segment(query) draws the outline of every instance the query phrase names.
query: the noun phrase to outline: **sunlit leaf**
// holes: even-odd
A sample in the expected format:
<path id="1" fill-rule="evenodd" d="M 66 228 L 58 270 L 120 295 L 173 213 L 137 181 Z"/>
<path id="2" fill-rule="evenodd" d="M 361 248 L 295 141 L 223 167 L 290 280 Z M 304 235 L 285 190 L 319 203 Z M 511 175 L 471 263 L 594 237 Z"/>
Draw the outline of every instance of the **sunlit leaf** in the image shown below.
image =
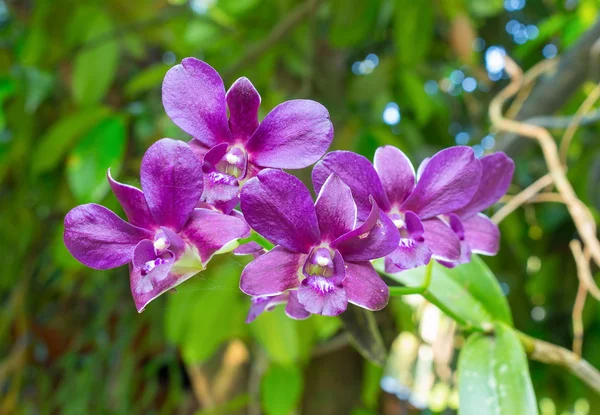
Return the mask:
<path id="1" fill-rule="evenodd" d="M 126 146 L 126 131 L 124 119 L 118 116 L 113 116 L 102 121 L 85 135 L 67 158 L 67 176 L 70 188 L 78 201 L 82 203 L 91 202 L 99 202 L 109 189 L 109 185 L 106 176 L 108 168 L 112 168 L 112 174 L 116 176 L 120 169 Z"/>
<path id="2" fill-rule="evenodd" d="M 502 415 L 538 415 L 536 399 L 530 377 L 526 356 L 518 337 L 511 328 L 497 323 L 494 336 L 476 333 L 469 337 L 460 354 L 458 365 L 458 379 L 460 400 L 459 415 L 493 414 Z"/>
<path id="3" fill-rule="evenodd" d="M 159 87 L 162 83 L 164 76 L 169 68 L 169 66 L 161 63 L 150 66 L 134 76 L 125 86 L 125 92 L 128 96 L 133 97 L 150 89 Z"/>
<path id="4" fill-rule="evenodd" d="M 264 410 L 267 415 L 289 415 L 298 404 L 301 395 L 303 384 L 303 378 L 301 370 L 296 366 L 289 366 L 271 365 L 261 381 L 261 400 Z"/>
<path id="5" fill-rule="evenodd" d="M 426 92 L 424 88 L 425 81 L 414 71 L 408 70 L 400 72 L 400 77 L 401 87 L 407 100 L 416 116 L 418 123 L 422 125 L 428 122 L 435 110 L 434 104 L 430 96 Z"/>
<path id="6" fill-rule="evenodd" d="M 427 55 L 432 42 L 434 31 L 434 8 L 432 2 L 408 0 L 396 0 L 395 5 L 395 43 L 400 64 L 407 66 L 413 66 L 421 62 Z"/>
<path id="7" fill-rule="evenodd" d="M 35 147 L 32 162 L 32 169 L 34 173 L 38 174 L 54 168 L 60 161 L 70 146 L 80 137 L 105 118 L 109 116 L 111 111 L 105 107 L 96 107 L 78 111 L 68 115 L 64 116 L 51 126 L 46 134 L 40 138 L 39 144 Z"/>
<path id="8" fill-rule="evenodd" d="M 74 59 L 72 79 L 72 91 L 75 101 L 82 105 L 94 104 L 103 99 L 114 79 L 118 65 L 119 48 L 116 38 L 110 34 L 115 30 L 112 18 L 99 9 L 87 26 L 87 31 L 84 37 L 86 41 L 82 46 L 81 50 Z"/>
<path id="9" fill-rule="evenodd" d="M 504 7 L 504 0 L 468 0 L 467 3 L 470 11 L 474 16 L 479 17 L 490 17 L 498 14 L 503 11 Z"/>

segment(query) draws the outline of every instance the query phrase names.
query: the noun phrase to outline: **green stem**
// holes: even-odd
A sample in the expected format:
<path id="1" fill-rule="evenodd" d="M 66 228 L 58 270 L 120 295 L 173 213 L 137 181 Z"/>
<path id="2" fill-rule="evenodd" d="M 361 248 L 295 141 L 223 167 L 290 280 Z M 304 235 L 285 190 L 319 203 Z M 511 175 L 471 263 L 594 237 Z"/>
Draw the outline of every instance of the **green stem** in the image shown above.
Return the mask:
<path id="1" fill-rule="evenodd" d="M 238 240 L 240 245 L 247 244 L 245 243 L 255 242 L 257 243 L 266 250 L 270 250 L 275 246 L 262 236 L 254 231 L 252 231 L 250 236 L 246 238 L 243 238 Z"/>
<path id="2" fill-rule="evenodd" d="M 422 285 L 415 287 L 399 287 L 395 286 L 389 287 L 390 296 L 399 296 L 417 294 L 425 294 L 431 282 L 433 265 L 433 259 L 428 264 L 426 270 L 424 278 Z"/>

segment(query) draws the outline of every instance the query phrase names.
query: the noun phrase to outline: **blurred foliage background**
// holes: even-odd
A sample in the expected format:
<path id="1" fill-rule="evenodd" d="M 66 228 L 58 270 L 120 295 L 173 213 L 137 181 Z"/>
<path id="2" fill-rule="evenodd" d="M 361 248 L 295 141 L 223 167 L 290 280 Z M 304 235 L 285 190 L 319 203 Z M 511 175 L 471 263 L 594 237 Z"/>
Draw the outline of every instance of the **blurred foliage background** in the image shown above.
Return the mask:
<path id="1" fill-rule="evenodd" d="M 598 61 L 572 53 L 583 39 L 600 37 L 597 21 L 598 0 L 330 0 L 301 2 L 297 0 L 0 0 L 0 250 L 3 254 L 0 287 L 0 413 L 39 414 L 350 414 L 456 413 L 456 392 L 452 382 L 438 381 L 433 389 L 407 383 L 399 394 L 384 381 L 393 370 L 420 371 L 403 347 L 426 335 L 418 329 L 424 318 L 438 320 L 441 332 L 449 323 L 417 302 L 395 299 L 377 317 L 388 346 L 402 332 L 390 358 L 403 360 L 382 369 L 369 364 L 347 342 L 338 319 L 315 316 L 304 322 L 289 321 L 280 309 L 266 314 L 250 325 L 243 324 L 250 301 L 236 287 L 244 258 L 223 255 L 205 271 L 180 287 L 177 293 L 162 296 L 138 316 L 131 298 L 126 267 L 110 271 L 89 270 L 70 257 L 62 242 L 64 213 L 79 203 L 97 202 L 120 211 L 104 177 L 109 166 L 117 178 L 137 185 L 140 158 L 147 147 L 162 136 L 189 140 L 163 113 L 160 88 L 165 71 L 187 55 L 207 61 L 223 75 L 227 88 L 238 76 L 248 76 L 262 95 L 261 117 L 286 98 L 314 98 L 330 110 L 335 128 L 334 148 L 354 150 L 370 158 L 378 146 L 393 143 L 417 162 L 441 148 L 457 144 L 472 146 L 479 155 L 500 149 L 508 151 L 517 163 L 513 194 L 547 172 L 536 146 L 517 145 L 489 130 L 486 107 L 506 81 L 501 57 L 507 53 L 526 70 L 541 60 L 564 56 L 562 70 L 585 74 L 550 99 L 526 104 L 529 116 L 545 114 L 549 107 L 557 114 L 573 115 L 594 85 Z M 528 205 L 502 221 L 502 248 L 499 256 L 485 260 L 499 278 L 519 331 L 570 348 L 572 340 L 571 312 L 577 289 L 576 269 L 567 244 L 576 234 L 566 209 L 559 204 Z M 600 399 L 562 369 L 531 362 L 532 377 L 542 415 L 600 413 Z M 600 208 L 598 124 L 579 129 L 569 153 L 569 176 L 580 198 L 594 209 Z M 584 310 L 585 337 L 583 354 L 595 367 L 600 367 L 600 308 L 590 299 Z M 454 370 L 455 358 L 450 347 L 447 366 Z M 451 336 L 444 341 L 460 346 L 461 336 Z M 309 169 L 299 175 L 309 179 Z"/>

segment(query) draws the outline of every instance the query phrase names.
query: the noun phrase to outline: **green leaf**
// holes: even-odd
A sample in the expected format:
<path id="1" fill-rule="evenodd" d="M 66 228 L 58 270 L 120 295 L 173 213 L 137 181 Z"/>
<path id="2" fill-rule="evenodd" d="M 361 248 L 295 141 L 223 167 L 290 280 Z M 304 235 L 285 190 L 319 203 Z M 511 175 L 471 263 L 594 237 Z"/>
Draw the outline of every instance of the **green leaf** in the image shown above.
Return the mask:
<path id="1" fill-rule="evenodd" d="M 120 169 L 126 146 L 126 129 L 124 119 L 119 116 L 112 116 L 102 121 L 84 136 L 67 158 L 67 164 L 66 174 L 70 188 L 79 203 L 99 202 L 105 195 L 109 188 L 106 176 L 108 168 L 112 168 L 112 174 L 117 176 Z"/>
<path id="2" fill-rule="evenodd" d="M 436 262 L 433 264 L 431 284 L 423 296 L 438 307 L 445 313 L 467 327 L 475 327 L 482 330 L 491 326 L 493 319 L 492 315 L 488 312 L 483 304 L 471 294 L 467 288 L 459 281 L 453 279 L 446 268 Z M 399 282 L 407 286 L 421 286 L 424 280 L 425 272 L 427 267 L 423 266 L 418 268 L 394 274 L 385 274 L 390 278 Z M 375 263 L 375 267 L 382 273 L 383 267 L 382 261 Z"/>
<path id="3" fill-rule="evenodd" d="M 329 30 L 329 36 L 331 44 L 335 47 L 355 47 L 363 42 L 373 34 L 373 28 L 377 20 L 381 4 L 381 0 L 371 1 L 364 1 L 354 2 L 343 0 L 332 0 L 332 12 L 331 26 Z"/>
<path id="4" fill-rule="evenodd" d="M 468 0 L 468 6 L 471 13 L 476 17 L 490 17 L 494 16 L 498 14 L 504 10 L 504 0 Z"/>
<path id="5" fill-rule="evenodd" d="M 128 97 L 133 97 L 141 93 L 157 87 L 161 84 L 166 73 L 170 66 L 160 63 L 151 66 L 141 71 L 128 82 L 125 86 L 125 92 Z"/>
<path id="6" fill-rule="evenodd" d="M 72 91 L 75 101 L 81 105 L 88 105 L 96 103 L 103 99 L 114 79 L 118 65 L 119 47 L 116 38 L 109 36 L 114 29 L 113 21 L 106 13 L 99 9 L 92 20 L 88 22 L 87 31 L 84 37 L 85 41 L 80 52 L 75 56 L 72 77 Z"/>
<path id="7" fill-rule="evenodd" d="M 500 415 L 537 415 L 538 411 L 534 392 L 529 373 L 526 356 L 518 337 L 512 329 L 502 324 L 497 324 L 494 336 L 477 333 L 470 336 L 460 354 L 458 365 L 458 378 L 460 402 L 459 415 L 495 414 Z"/>
<path id="8" fill-rule="evenodd" d="M 263 409 L 267 415 L 288 415 L 295 409 L 299 402 L 301 395 L 303 384 L 303 377 L 300 369 L 296 366 L 288 366 L 272 365 L 262 379 L 261 384 L 261 400 Z"/>
<path id="9" fill-rule="evenodd" d="M 431 2 L 425 1 L 403 0 L 396 0 L 395 6 L 395 41 L 399 63 L 404 66 L 414 66 L 422 62 L 428 54 L 433 39 L 435 18 L 434 13 L 434 8 Z"/>
<path id="10" fill-rule="evenodd" d="M 239 277 L 242 267 L 233 261 L 225 259 L 222 263 L 213 260 L 208 271 L 195 276 L 178 288 L 177 293 L 169 294 L 167 304 L 165 316 L 165 325 L 167 338 L 178 345 L 182 352 L 183 358 L 188 364 L 199 363 L 210 357 L 222 343 L 243 330 L 244 315 L 249 305 L 247 299 L 242 297 L 239 291 Z"/>
<path id="11" fill-rule="evenodd" d="M 346 330 L 350 335 L 354 345 L 364 358 L 379 366 L 383 366 L 387 356 L 387 352 L 378 327 L 372 312 L 356 306 L 349 304 L 347 309 L 340 317 Z"/>
<path id="12" fill-rule="evenodd" d="M 32 164 L 32 169 L 34 174 L 42 173 L 55 167 L 60 161 L 68 149 L 79 137 L 87 132 L 100 121 L 110 115 L 111 111 L 105 107 L 95 107 L 78 111 L 64 117 L 51 126 L 49 130 L 41 139 L 33 155 Z"/>
<path id="13" fill-rule="evenodd" d="M 284 365 L 291 365 L 308 357 L 315 338 L 315 333 L 314 324 L 309 320 L 298 321 L 288 318 L 284 311 L 284 307 L 276 307 L 273 311 L 262 313 L 250 326 L 251 332 L 259 343 L 263 346 L 267 354 L 272 361 Z"/>
<path id="14" fill-rule="evenodd" d="M 417 120 L 420 125 L 424 125 L 429 121 L 435 110 L 434 103 L 431 98 L 426 92 L 424 88 L 424 81 L 414 70 L 400 71 L 400 80 L 402 87 L 403 94 L 407 99 L 410 106 L 416 115 Z"/>

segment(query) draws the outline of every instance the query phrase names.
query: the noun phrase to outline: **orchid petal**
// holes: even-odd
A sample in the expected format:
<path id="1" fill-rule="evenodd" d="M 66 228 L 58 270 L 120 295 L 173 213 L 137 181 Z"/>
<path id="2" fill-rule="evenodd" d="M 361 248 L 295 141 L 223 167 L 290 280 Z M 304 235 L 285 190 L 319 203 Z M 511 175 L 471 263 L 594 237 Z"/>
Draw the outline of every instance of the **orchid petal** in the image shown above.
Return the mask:
<path id="1" fill-rule="evenodd" d="M 241 194 L 241 206 L 245 219 L 252 228 L 276 245 L 280 245 L 292 251 L 300 253 L 308 253 L 311 247 L 320 241 L 320 235 L 316 213 L 311 196 L 308 190 L 300 180 L 293 176 L 280 170 L 267 169 L 260 172 L 257 177 L 251 179 L 243 186 Z"/>
<path id="2" fill-rule="evenodd" d="M 514 171 L 514 163 L 504 152 L 498 152 L 486 156 L 480 159 L 482 167 L 482 174 L 479 186 L 475 194 L 469 204 L 454 213 L 462 217 L 470 217 L 488 208 L 498 201 L 507 191 L 511 183 Z"/>
<path id="3" fill-rule="evenodd" d="M 240 283 L 240 289 L 246 294 L 255 296 L 272 295 L 277 295 L 289 290 L 297 288 L 300 284 L 301 271 L 306 255 L 292 252 L 280 246 L 276 246 L 275 248 L 251 262 L 246 266 L 242 272 Z"/>
<path id="4" fill-rule="evenodd" d="M 108 180 L 112 190 L 123 209 L 129 221 L 132 225 L 147 229 L 153 229 L 157 227 L 154 219 L 148 207 L 146 200 L 142 191 L 135 187 L 118 182 L 112 178 L 111 173 L 109 168 L 107 175 Z"/>
<path id="5" fill-rule="evenodd" d="M 253 321 L 261 314 L 265 311 L 270 311 L 276 306 L 280 304 L 286 304 L 288 297 L 287 293 L 275 296 L 260 296 L 251 298 L 251 305 L 245 322 L 250 323 Z"/>
<path id="6" fill-rule="evenodd" d="M 336 175 L 332 173 L 319 192 L 315 206 L 321 234 L 321 240 L 330 242 L 342 235 L 354 229 L 356 222 L 357 212 L 357 208 L 352 196 L 350 188 Z"/>
<path id="7" fill-rule="evenodd" d="M 326 316 L 335 316 L 340 314 L 347 309 L 348 300 L 345 289 L 340 285 L 336 284 L 325 277 L 316 276 L 312 276 L 303 280 L 297 292 L 299 303 L 309 312 L 315 314 L 320 314 Z"/>
<path id="8" fill-rule="evenodd" d="M 223 141 L 231 141 L 231 135 L 228 125 L 224 83 L 216 70 L 206 63 L 194 58 L 185 58 L 182 63 L 171 68 L 165 75 L 162 88 L 162 97 L 163 105 L 167 114 L 176 125 L 206 146 L 211 147 Z"/>
<path id="9" fill-rule="evenodd" d="M 459 239 L 451 228 L 438 218 L 432 218 L 422 222 L 425 231 L 423 235 L 425 244 L 430 248 L 433 258 L 448 261 L 453 261 L 458 259 L 460 255 L 460 241 Z"/>
<path id="10" fill-rule="evenodd" d="M 64 242 L 70 253 L 79 261 L 89 267 L 96 269 L 106 269 L 115 268 L 131 261 L 135 247 L 141 240 L 152 238 L 153 232 L 129 224 L 105 207 L 95 204 L 86 204 L 75 207 L 67 214 L 64 221 Z"/>
<path id="11" fill-rule="evenodd" d="M 412 239 L 401 239 L 398 248 L 385 257 L 385 271 L 389 273 L 396 273 L 415 268 L 428 264 L 430 262 L 432 254 L 428 246 L 423 242 L 419 242 Z"/>
<path id="12" fill-rule="evenodd" d="M 180 233 L 182 237 L 192 243 L 198 251 L 203 265 L 207 264 L 215 253 L 222 250 L 236 240 L 246 235 L 249 230 L 249 228 L 246 222 L 234 216 L 220 213 L 213 210 L 199 208 L 194 210 L 188 222 L 185 227 Z"/>
<path id="13" fill-rule="evenodd" d="M 199 200 L 203 189 L 202 167 L 200 162 L 191 149 L 185 142 L 168 139 L 161 139 L 152 145 L 146 152 L 142 160 L 141 169 L 141 184 L 149 209 L 157 223 L 162 226 L 168 226 L 177 232 L 183 227 Z"/>
<path id="14" fill-rule="evenodd" d="M 258 111 L 261 101 L 261 97 L 251 82 L 246 77 L 242 77 L 235 81 L 227 92 L 226 99 L 230 114 L 229 123 L 230 130 L 234 139 L 241 142 L 245 142 L 255 131 L 259 125 L 258 118 Z"/>
<path id="15" fill-rule="evenodd" d="M 462 221 L 465 232 L 465 240 L 473 253 L 475 253 L 492 256 L 498 254 L 500 234 L 498 227 L 486 216 L 481 213 Z"/>
<path id="16" fill-rule="evenodd" d="M 449 213 L 461 208 L 469 202 L 477 190 L 481 176 L 481 164 L 470 147 L 458 146 L 440 151 L 429 160 L 414 190 L 401 207 L 402 211 L 410 210 L 415 213 L 422 219 L 428 219 L 444 213 Z"/>
<path id="17" fill-rule="evenodd" d="M 375 311 L 383 309 L 387 305 L 389 298 L 389 289 L 387 285 L 381 278 L 375 270 L 370 262 L 350 263 L 346 262 L 346 278 L 343 283 L 349 302 L 369 310 Z"/>
<path id="18" fill-rule="evenodd" d="M 374 160 L 374 165 L 390 203 L 400 206 L 406 199 L 413 190 L 415 186 L 415 171 L 413 166 L 407 156 L 401 151 L 395 147 L 389 145 L 378 148 L 375 153 Z"/>
<path id="19" fill-rule="evenodd" d="M 325 154 L 333 138 L 333 126 L 329 118 L 329 114 L 325 107 L 315 101 L 307 100 L 292 100 L 280 104 L 270 112 L 247 142 L 245 147 L 248 151 L 251 162 L 259 166 L 276 168 L 297 169 L 306 167 L 314 163 Z"/>
<path id="20" fill-rule="evenodd" d="M 392 252 L 398 245 L 400 237 L 399 233 L 396 227 L 389 217 L 382 212 L 373 200 L 371 213 L 365 222 L 357 228 L 337 238 L 331 245 L 332 248 L 338 249 L 341 253 L 345 261 L 366 261 L 378 258 L 383 257 Z"/>
<path id="21" fill-rule="evenodd" d="M 380 180 L 372 164 L 364 156 L 348 151 L 335 151 L 329 153 L 320 161 L 314 166 L 312 174 L 312 179 L 315 190 L 318 193 L 330 174 L 334 173 L 345 183 L 350 187 L 358 210 L 358 218 L 363 221 L 368 217 L 371 211 L 371 203 L 369 197 L 372 196 L 380 208 L 386 211 L 390 208 L 390 203 L 385 193 Z"/>
<path id="22" fill-rule="evenodd" d="M 297 296 L 297 290 L 289 291 L 288 302 L 285 309 L 287 316 L 293 319 L 298 320 L 303 320 L 307 318 L 311 315 L 300 303 Z"/>

